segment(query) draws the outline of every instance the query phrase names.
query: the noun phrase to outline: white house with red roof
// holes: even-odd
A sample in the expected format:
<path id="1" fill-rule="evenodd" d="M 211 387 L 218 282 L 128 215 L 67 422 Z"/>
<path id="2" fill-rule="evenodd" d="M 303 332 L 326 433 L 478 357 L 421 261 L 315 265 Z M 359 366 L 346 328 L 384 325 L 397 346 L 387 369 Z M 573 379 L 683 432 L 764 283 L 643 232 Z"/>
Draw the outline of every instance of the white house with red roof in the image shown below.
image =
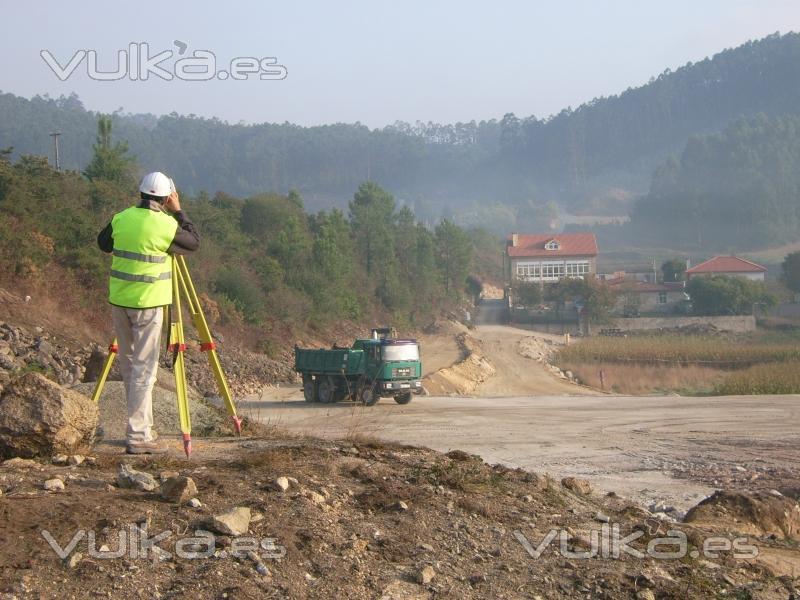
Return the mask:
<path id="1" fill-rule="evenodd" d="M 596 275 L 596 260 L 599 253 L 596 237 L 591 233 L 531 234 L 521 234 L 513 233 L 507 238 L 506 251 L 506 273 L 510 280 L 544 282 L 554 282 L 566 277 L 587 277 Z"/>
<path id="2" fill-rule="evenodd" d="M 735 276 L 757 281 L 764 281 L 767 268 L 745 259 L 734 256 L 716 256 L 691 268 L 687 269 L 686 273 L 687 281 L 695 277 L 717 275 Z"/>

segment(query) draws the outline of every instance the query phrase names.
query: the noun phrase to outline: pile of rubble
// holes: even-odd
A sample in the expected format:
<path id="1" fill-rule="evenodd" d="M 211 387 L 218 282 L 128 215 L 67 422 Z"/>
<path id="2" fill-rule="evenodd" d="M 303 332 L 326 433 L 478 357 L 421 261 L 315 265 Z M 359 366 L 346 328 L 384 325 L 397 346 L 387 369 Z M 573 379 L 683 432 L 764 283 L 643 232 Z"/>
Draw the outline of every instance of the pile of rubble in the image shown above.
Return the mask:
<path id="1" fill-rule="evenodd" d="M 74 340 L 64 339 L 48 334 L 38 327 L 31 331 L 23 327 L 0 321 L 0 390 L 10 382 L 13 373 L 32 371 L 44 373 L 61 385 L 72 386 L 82 382 L 93 382 L 98 378 L 108 351 L 96 344 L 82 344 Z M 295 375 L 289 358 L 282 356 L 277 360 L 252 352 L 223 344 L 218 344 L 218 351 L 223 368 L 234 396 L 238 397 L 259 392 L 266 385 L 278 382 L 294 381 Z M 186 355 L 188 383 L 205 396 L 217 396 L 217 387 L 205 354 L 199 351 L 199 342 L 189 345 Z M 120 381 L 121 377 L 116 364 L 109 375 L 109 381 Z M 169 363 L 169 356 L 163 358 L 164 362 Z"/>
<path id="2" fill-rule="evenodd" d="M 80 347 L 77 343 L 53 338 L 38 327 L 32 332 L 23 327 L 15 326 L 5 322 L 0 322 L 0 386 L 7 384 L 9 373 L 21 370 L 31 370 L 51 373 L 54 379 L 63 385 L 70 385 L 82 381 L 85 371 L 85 366 L 92 352 L 92 346 Z"/>

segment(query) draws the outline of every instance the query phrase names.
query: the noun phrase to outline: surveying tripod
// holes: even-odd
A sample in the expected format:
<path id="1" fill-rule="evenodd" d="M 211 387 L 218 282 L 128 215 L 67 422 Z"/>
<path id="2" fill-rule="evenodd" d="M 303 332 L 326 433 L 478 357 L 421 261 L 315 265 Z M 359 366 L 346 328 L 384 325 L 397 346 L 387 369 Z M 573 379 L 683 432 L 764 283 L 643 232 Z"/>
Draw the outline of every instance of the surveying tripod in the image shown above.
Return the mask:
<path id="1" fill-rule="evenodd" d="M 167 349 L 173 353 L 173 369 L 175 377 L 177 405 L 184 448 L 187 458 L 191 453 L 191 422 L 188 399 L 184 353 L 186 349 L 183 327 L 183 315 L 181 297 L 183 293 L 193 322 L 201 341 L 200 350 L 207 353 L 209 362 L 218 387 L 237 434 L 241 433 L 241 420 L 237 415 L 230 390 L 219 359 L 214 342 L 183 256 L 175 254 L 172 261 L 172 271 L 173 301 L 172 308 L 165 306 L 165 324 L 169 328 Z M 109 353 L 92 397 L 93 402 L 98 402 L 115 357 L 119 350 L 116 337 L 109 347 Z"/>

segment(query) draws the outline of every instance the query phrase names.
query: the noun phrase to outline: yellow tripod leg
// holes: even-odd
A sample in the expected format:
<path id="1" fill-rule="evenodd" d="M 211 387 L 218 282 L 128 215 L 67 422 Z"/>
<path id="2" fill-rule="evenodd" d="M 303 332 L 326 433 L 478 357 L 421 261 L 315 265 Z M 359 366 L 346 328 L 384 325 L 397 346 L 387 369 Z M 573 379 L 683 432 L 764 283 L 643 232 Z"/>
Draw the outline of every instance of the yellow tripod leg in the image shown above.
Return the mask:
<path id="1" fill-rule="evenodd" d="M 175 361 L 173 366 L 175 378 L 177 403 L 181 430 L 183 437 L 184 450 L 187 457 L 191 455 L 191 423 L 188 400 L 184 354 L 186 348 L 183 330 L 182 314 L 177 271 L 173 260 L 173 300 L 175 321 L 170 325 L 170 350 L 174 353 Z"/>
<path id="2" fill-rule="evenodd" d="M 115 357 L 118 352 L 118 345 L 115 337 L 108 348 L 109 353 L 104 363 L 103 369 L 99 378 L 92 396 L 92 402 L 98 403 L 104 386 L 113 364 Z"/>
<path id="3" fill-rule="evenodd" d="M 219 392 L 231 417 L 236 433 L 240 435 L 242 424 L 237 414 L 230 390 L 216 350 L 216 346 L 209 328 L 183 256 L 175 255 L 178 273 L 178 279 L 187 299 L 188 309 L 201 341 L 200 351 L 207 352 L 209 363 L 216 381 Z"/>

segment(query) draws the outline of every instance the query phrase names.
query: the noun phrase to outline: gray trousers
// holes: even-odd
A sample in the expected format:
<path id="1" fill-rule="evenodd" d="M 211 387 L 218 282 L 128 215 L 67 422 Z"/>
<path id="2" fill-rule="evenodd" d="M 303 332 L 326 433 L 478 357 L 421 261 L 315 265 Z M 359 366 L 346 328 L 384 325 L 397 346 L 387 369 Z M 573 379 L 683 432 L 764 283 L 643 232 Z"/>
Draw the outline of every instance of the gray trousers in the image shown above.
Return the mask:
<path id="1" fill-rule="evenodd" d="M 163 319 L 163 308 L 137 309 L 128 309 L 112 306 L 113 324 L 119 347 L 118 356 L 119 364 L 126 392 L 128 414 L 127 437 L 128 442 L 152 441 L 153 416 L 152 411 L 152 391 L 158 371 L 159 348 Z"/>

